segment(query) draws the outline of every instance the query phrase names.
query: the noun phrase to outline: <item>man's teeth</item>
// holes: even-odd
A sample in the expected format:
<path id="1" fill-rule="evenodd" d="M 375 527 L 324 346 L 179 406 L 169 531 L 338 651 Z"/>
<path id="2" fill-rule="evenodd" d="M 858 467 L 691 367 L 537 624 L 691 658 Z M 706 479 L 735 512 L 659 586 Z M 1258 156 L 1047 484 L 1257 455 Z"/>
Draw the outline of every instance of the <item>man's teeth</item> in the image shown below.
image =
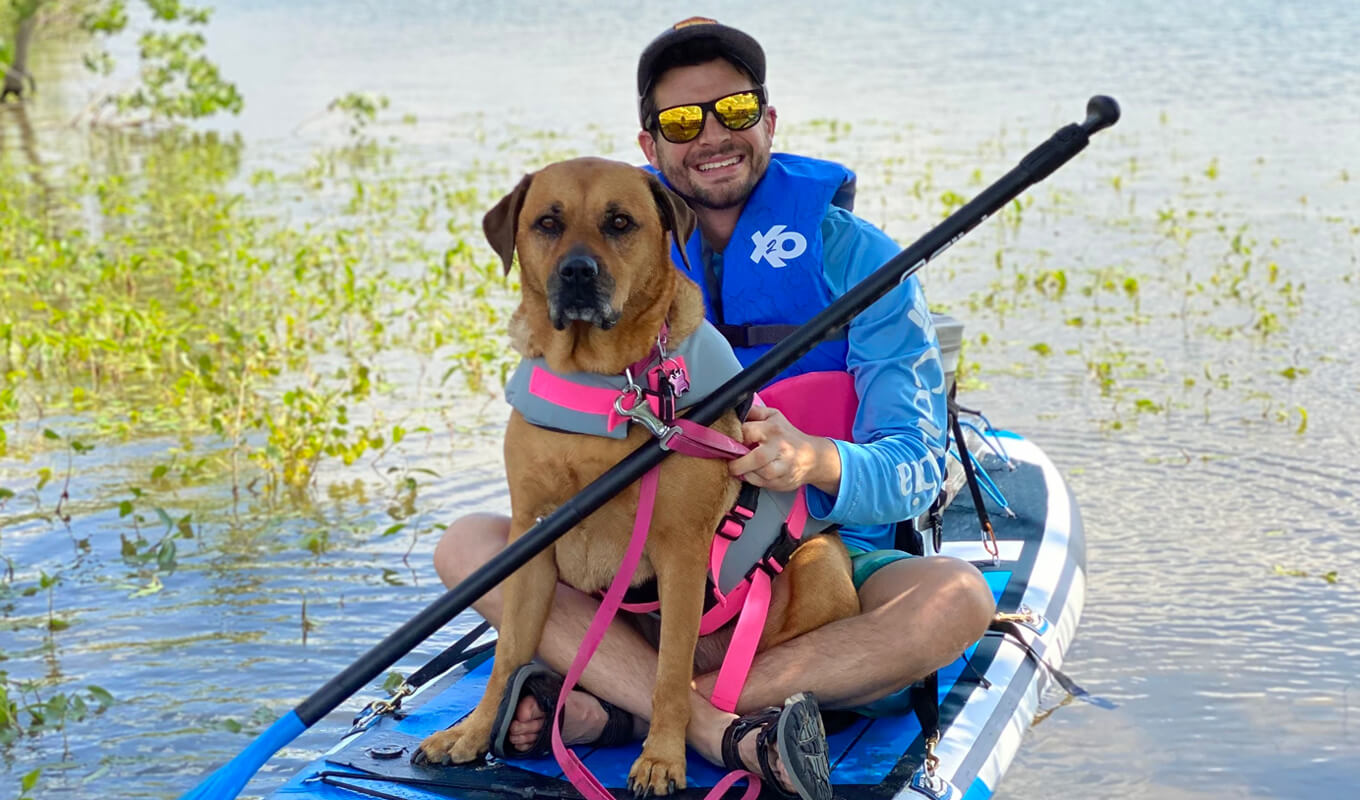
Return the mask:
<path id="1" fill-rule="evenodd" d="M 698 166 L 698 171 L 707 171 L 737 164 L 740 160 L 740 156 L 735 156 L 722 161 L 705 163 Z"/>

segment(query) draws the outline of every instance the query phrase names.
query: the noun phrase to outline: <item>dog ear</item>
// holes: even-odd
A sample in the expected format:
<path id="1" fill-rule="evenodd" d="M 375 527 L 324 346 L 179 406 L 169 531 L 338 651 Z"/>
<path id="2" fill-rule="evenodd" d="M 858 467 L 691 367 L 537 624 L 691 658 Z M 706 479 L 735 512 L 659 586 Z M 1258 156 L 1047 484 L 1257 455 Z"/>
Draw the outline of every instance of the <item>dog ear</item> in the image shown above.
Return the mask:
<path id="1" fill-rule="evenodd" d="M 663 185 L 656 176 L 648 173 L 648 181 L 664 226 L 672 232 L 678 250 L 687 270 L 691 269 L 687 254 L 686 245 L 696 226 L 696 219 L 694 213 L 680 196 Z"/>
<path id="2" fill-rule="evenodd" d="M 525 196 L 532 182 L 533 174 L 526 174 L 512 191 L 504 197 L 484 216 L 483 223 L 484 234 L 494 250 L 503 260 L 505 274 L 509 273 L 513 264 L 516 232 L 519 215 L 523 205 Z"/>

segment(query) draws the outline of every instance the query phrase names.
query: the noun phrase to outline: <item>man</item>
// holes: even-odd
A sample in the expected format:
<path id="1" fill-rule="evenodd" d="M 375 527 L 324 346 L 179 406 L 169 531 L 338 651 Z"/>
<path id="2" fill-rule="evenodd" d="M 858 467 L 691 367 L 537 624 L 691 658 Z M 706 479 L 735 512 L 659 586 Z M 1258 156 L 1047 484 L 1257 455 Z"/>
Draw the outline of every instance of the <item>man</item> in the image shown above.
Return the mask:
<path id="1" fill-rule="evenodd" d="M 907 686 L 956 658 L 985 632 L 994 610 L 990 589 L 971 564 L 946 557 L 913 558 L 893 548 L 893 523 L 925 512 L 943 482 L 946 406 L 939 350 L 920 287 L 913 277 L 855 319 L 844 340 L 823 343 L 786 374 L 818 369 L 849 370 L 860 402 L 853 443 L 805 435 L 777 411 L 754 406 L 742 428 L 751 452 L 729 464 L 732 474 L 756 485 L 786 492 L 805 485 L 812 516 L 837 523 L 852 555 L 862 614 L 832 623 L 758 655 L 736 708 L 742 715 L 779 704 L 798 692 L 813 691 L 824 708 L 850 708 L 870 715 L 905 711 Z M 770 153 L 778 115 L 765 101 L 765 53 L 751 36 L 710 20 L 694 17 L 665 32 L 647 47 L 639 62 L 640 147 L 649 162 L 695 211 L 699 229 L 685 246 L 712 319 L 736 344 L 743 363 L 753 361 L 787 326 L 803 322 L 900 250 L 885 234 L 838 206 L 854 176 L 838 164 Z M 633 627 L 616 620 L 566 706 L 563 736 L 568 745 L 618 738 L 621 721 L 640 737 L 649 719 L 656 651 Z M 455 521 L 435 550 L 435 566 L 446 585 L 453 586 L 496 554 L 507 541 L 508 519 L 483 514 Z M 722 631 L 699 642 L 688 741 L 712 762 L 722 764 L 723 734 L 737 717 L 708 703 L 727 638 Z M 560 585 L 538 654 L 551 668 L 565 672 L 599 603 L 568 587 Z M 551 715 L 545 692 L 523 692 L 507 740 L 518 751 L 540 744 Z M 493 625 L 500 622 L 502 600 L 497 589 L 473 605 Z M 736 742 L 742 762 L 758 771 L 757 736 Z M 781 789 L 796 785 L 772 747 L 766 754 Z"/>

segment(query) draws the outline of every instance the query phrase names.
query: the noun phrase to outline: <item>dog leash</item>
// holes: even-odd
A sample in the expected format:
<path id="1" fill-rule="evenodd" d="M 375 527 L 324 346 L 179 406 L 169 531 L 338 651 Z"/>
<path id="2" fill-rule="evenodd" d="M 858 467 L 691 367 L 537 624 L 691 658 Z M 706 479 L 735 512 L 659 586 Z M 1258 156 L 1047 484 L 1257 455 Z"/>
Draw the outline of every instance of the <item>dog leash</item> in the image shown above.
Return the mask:
<path id="1" fill-rule="evenodd" d="M 586 633 L 579 650 L 564 679 L 554 714 L 551 736 L 552 749 L 557 762 L 572 785 L 588 800 L 615 800 L 615 798 L 564 743 L 561 734 L 561 725 L 567 698 L 576 685 L 618 611 L 643 552 L 655 505 L 659 468 L 655 466 L 641 478 L 639 503 L 630 542 L 619 569 Z M 704 800 L 716 800 L 744 777 L 748 784 L 741 800 L 753 800 L 760 793 L 761 781 L 757 774 L 735 769 L 723 777 L 706 796 Z"/>
<path id="2" fill-rule="evenodd" d="M 610 428 L 617 421 L 637 422 L 657 439 L 662 447 L 693 457 L 730 460 L 746 455 L 750 450 L 742 443 L 708 427 L 675 416 L 674 398 L 690 389 L 684 359 L 667 354 L 668 326 L 664 322 L 653 350 L 625 370 L 626 385 L 611 401 Z M 565 776 L 587 800 L 614 800 L 613 796 L 561 739 L 561 723 L 567 701 L 621 606 L 643 552 L 654 511 L 659 475 L 659 466 L 648 471 L 641 480 L 638 507 L 628 549 L 564 679 L 554 714 L 551 738 L 554 756 Z M 753 576 L 711 699 L 715 707 L 734 713 L 767 619 L 772 593 L 772 576 L 782 568 L 771 560 L 771 570 L 758 569 Z M 740 780 L 748 781 L 741 800 L 754 800 L 762 786 L 758 773 L 735 769 L 722 777 L 704 799 L 717 800 Z M 797 539 L 807 518 L 805 495 L 801 490 L 796 499 Z M 598 407 L 598 399 L 591 401 L 577 389 L 575 401 Z M 634 375 L 644 376 L 650 392 L 634 379 Z M 551 393 L 560 394 L 563 387 L 550 387 Z"/>

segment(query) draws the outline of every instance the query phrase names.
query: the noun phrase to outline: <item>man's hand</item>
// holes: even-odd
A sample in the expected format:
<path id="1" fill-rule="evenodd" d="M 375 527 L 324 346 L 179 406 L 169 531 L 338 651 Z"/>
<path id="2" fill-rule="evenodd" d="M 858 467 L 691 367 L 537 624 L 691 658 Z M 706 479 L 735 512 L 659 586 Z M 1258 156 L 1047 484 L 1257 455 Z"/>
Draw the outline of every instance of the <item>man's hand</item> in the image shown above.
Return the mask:
<path id="1" fill-rule="evenodd" d="M 792 491 L 805 484 L 811 484 L 833 496 L 838 493 L 841 473 L 839 453 L 834 443 L 829 438 L 810 436 L 800 431 L 777 409 L 757 405 L 751 407 L 742 428 L 743 442 L 754 449 L 747 455 L 729 462 L 729 473 L 756 486 L 778 491 Z"/>

